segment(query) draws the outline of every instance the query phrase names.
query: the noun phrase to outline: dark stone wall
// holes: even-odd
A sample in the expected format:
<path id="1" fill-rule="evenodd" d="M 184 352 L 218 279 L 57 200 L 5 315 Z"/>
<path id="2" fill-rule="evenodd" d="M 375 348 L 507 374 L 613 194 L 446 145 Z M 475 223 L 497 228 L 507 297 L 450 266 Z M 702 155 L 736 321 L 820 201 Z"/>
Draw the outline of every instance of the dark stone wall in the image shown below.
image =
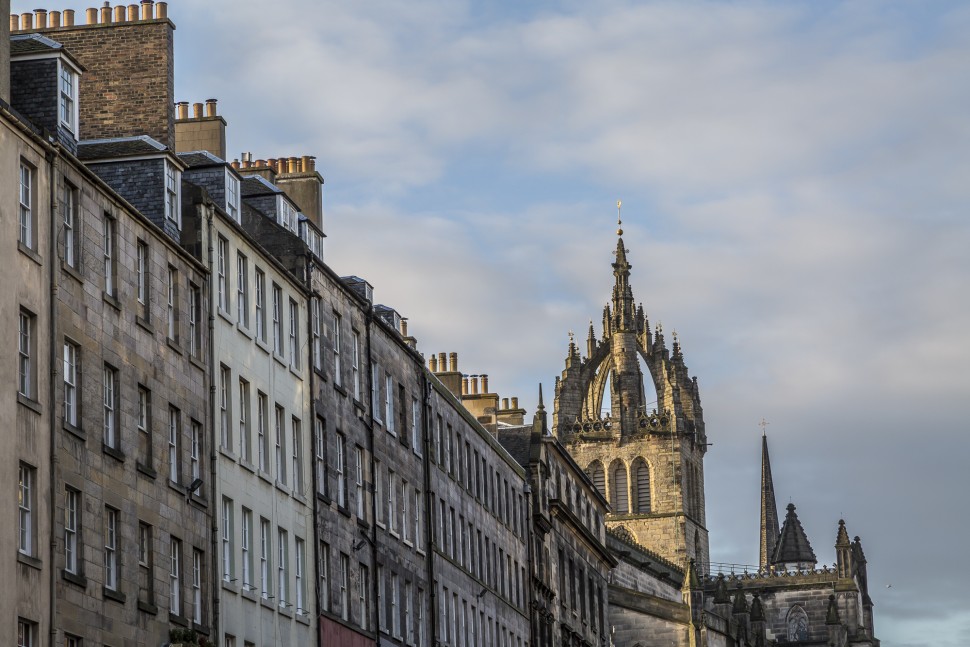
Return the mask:
<path id="1" fill-rule="evenodd" d="M 154 159 L 90 164 L 89 167 L 111 187 L 176 241 L 180 241 L 180 233 L 175 223 L 165 220 L 164 201 L 164 159 Z"/>
<path id="2" fill-rule="evenodd" d="M 39 126 L 53 133 L 57 131 L 58 121 L 57 64 L 55 59 L 44 60 L 14 61 L 11 65 L 11 106 Z"/>

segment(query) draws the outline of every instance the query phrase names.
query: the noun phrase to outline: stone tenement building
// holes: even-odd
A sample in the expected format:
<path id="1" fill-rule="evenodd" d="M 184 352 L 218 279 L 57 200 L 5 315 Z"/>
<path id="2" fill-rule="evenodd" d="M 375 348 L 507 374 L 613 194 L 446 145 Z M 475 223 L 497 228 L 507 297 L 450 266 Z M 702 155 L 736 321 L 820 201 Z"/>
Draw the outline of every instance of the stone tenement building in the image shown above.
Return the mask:
<path id="1" fill-rule="evenodd" d="M 20 647 L 106 645 L 376 645 L 423 646 L 876 645 L 862 544 L 838 522 L 835 566 L 821 568 L 792 505 L 780 524 L 764 438 L 760 564 L 745 575 L 724 576 L 709 560 L 703 469 L 707 440 L 696 379 L 690 378 L 676 337 L 671 349 L 634 304 L 628 250 L 617 241 L 612 302 L 604 312 L 601 340 L 590 326 L 585 358 L 571 342 L 549 423 L 541 394 L 531 425 L 517 402 L 490 391 L 487 374 L 462 374 L 456 353 L 423 356 L 397 309 L 374 302 L 374 287 L 358 276 L 340 276 L 325 262 L 321 177 L 311 156 L 227 160 L 226 123 L 215 102 L 175 104 L 173 28 L 164 1 L 90 8 L 80 25 L 71 10 L 12 15 L 0 34 L 0 177 L 12 188 L 0 202 L 3 249 L 0 361 L 17 385 L 0 393 L 0 432 L 9 451 L 0 475 L 18 492 L 16 522 L 0 533 L 0 572 L 13 587 L 0 601 L 0 644 Z"/>

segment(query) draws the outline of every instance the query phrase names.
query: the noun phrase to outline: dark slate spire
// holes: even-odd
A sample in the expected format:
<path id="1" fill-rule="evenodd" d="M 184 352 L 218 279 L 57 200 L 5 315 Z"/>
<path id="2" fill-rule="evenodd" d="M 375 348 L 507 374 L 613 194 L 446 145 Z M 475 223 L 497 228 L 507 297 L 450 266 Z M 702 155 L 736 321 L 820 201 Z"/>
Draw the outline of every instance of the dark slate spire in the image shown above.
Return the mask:
<path id="1" fill-rule="evenodd" d="M 763 570 L 771 564 L 779 534 L 779 524 L 766 437 L 763 432 L 762 453 L 761 503 L 760 555 L 759 566 Z"/>
<path id="2" fill-rule="evenodd" d="M 787 514 L 774 553 L 771 563 L 783 565 L 788 564 L 807 563 L 816 564 L 817 560 L 802 526 L 795 512 L 795 506 L 789 502 L 787 509 Z"/>

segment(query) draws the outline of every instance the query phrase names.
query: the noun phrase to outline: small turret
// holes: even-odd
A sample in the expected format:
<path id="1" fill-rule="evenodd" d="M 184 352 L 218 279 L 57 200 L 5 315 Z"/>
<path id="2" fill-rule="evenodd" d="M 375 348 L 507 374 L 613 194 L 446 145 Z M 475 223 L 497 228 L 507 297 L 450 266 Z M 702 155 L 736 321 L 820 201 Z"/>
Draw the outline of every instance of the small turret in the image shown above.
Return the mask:
<path id="1" fill-rule="evenodd" d="M 596 341 L 594 329 L 592 320 L 590 318 L 589 325 L 587 343 L 587 357 L 591 357 L 596 347 Z"/>
<path id="2" fill-rule="evenodd" d="M 787 509 L 787 513 L 771 563 L 790 569 L 796 569 L 813 568 L 817 560 L 804 530 L 795 512 L 795 506 L 789 502 Z"/>
<path id="3" fill-rule="evenodd" d="M 838 528 L 836 546 L 837 572 L 839 578 L 852 578 L 854 570 L 852 548 L 845 525 L 845 521 L 840 518 Z"/>
<path id="4" fill-rule="evenodd" d="M 732 614 L 738 628 L 737 632 L 738 644 L 745 644 L 750 635 L 750 612 L 745 593 L 740 583 L 738 583 L 732 607 Z"/>

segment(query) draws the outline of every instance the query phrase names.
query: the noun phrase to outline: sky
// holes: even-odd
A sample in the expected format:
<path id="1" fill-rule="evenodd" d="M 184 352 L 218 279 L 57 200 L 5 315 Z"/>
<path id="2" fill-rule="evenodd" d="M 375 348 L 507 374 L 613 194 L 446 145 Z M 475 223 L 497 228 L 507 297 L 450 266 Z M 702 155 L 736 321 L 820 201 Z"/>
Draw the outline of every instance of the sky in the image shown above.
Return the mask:
<path id="1" fill-rule="evenodd" d="M 698 376 L 709 441 L 705 472 L 712 561 L 757 564 L 761 420 L 766 418 L 778 507 L 793 501 L 821 564 L 832 563 L 838 518 L 864 542 L 877 632 L 885 647 L 962 646 L 970 626 L 970 601 L 963 558 L 970 522 L 970 431 L 966 409 L 970 396 L 970 118 L 970 5 L 959 2 L 626 2 L 469 2 L 462 0 L 335 2 L 327 0 L 174 0 L 177 102 L 216 99 L 228 125 L 229 158 L 315 155 L 323 177 L 327 260 L 338 273 L 361 275 L 375 286 L 375 299 L 400 311 L 425 354 L 456 351 L 464 373 L 488 373 L 493 390 L 519 399 L 532 415 L 540 382 L 548 395 L 564 364 L 570 329 L 584 336 L 610 297 L 618 199 L 636 294 L 653 322 L 678 332 L 691 374 Z M 14 0 L 13 12 L 28 11 L 36 4 Z M 66 2 L 78 10 L 98 3 Z"/>

